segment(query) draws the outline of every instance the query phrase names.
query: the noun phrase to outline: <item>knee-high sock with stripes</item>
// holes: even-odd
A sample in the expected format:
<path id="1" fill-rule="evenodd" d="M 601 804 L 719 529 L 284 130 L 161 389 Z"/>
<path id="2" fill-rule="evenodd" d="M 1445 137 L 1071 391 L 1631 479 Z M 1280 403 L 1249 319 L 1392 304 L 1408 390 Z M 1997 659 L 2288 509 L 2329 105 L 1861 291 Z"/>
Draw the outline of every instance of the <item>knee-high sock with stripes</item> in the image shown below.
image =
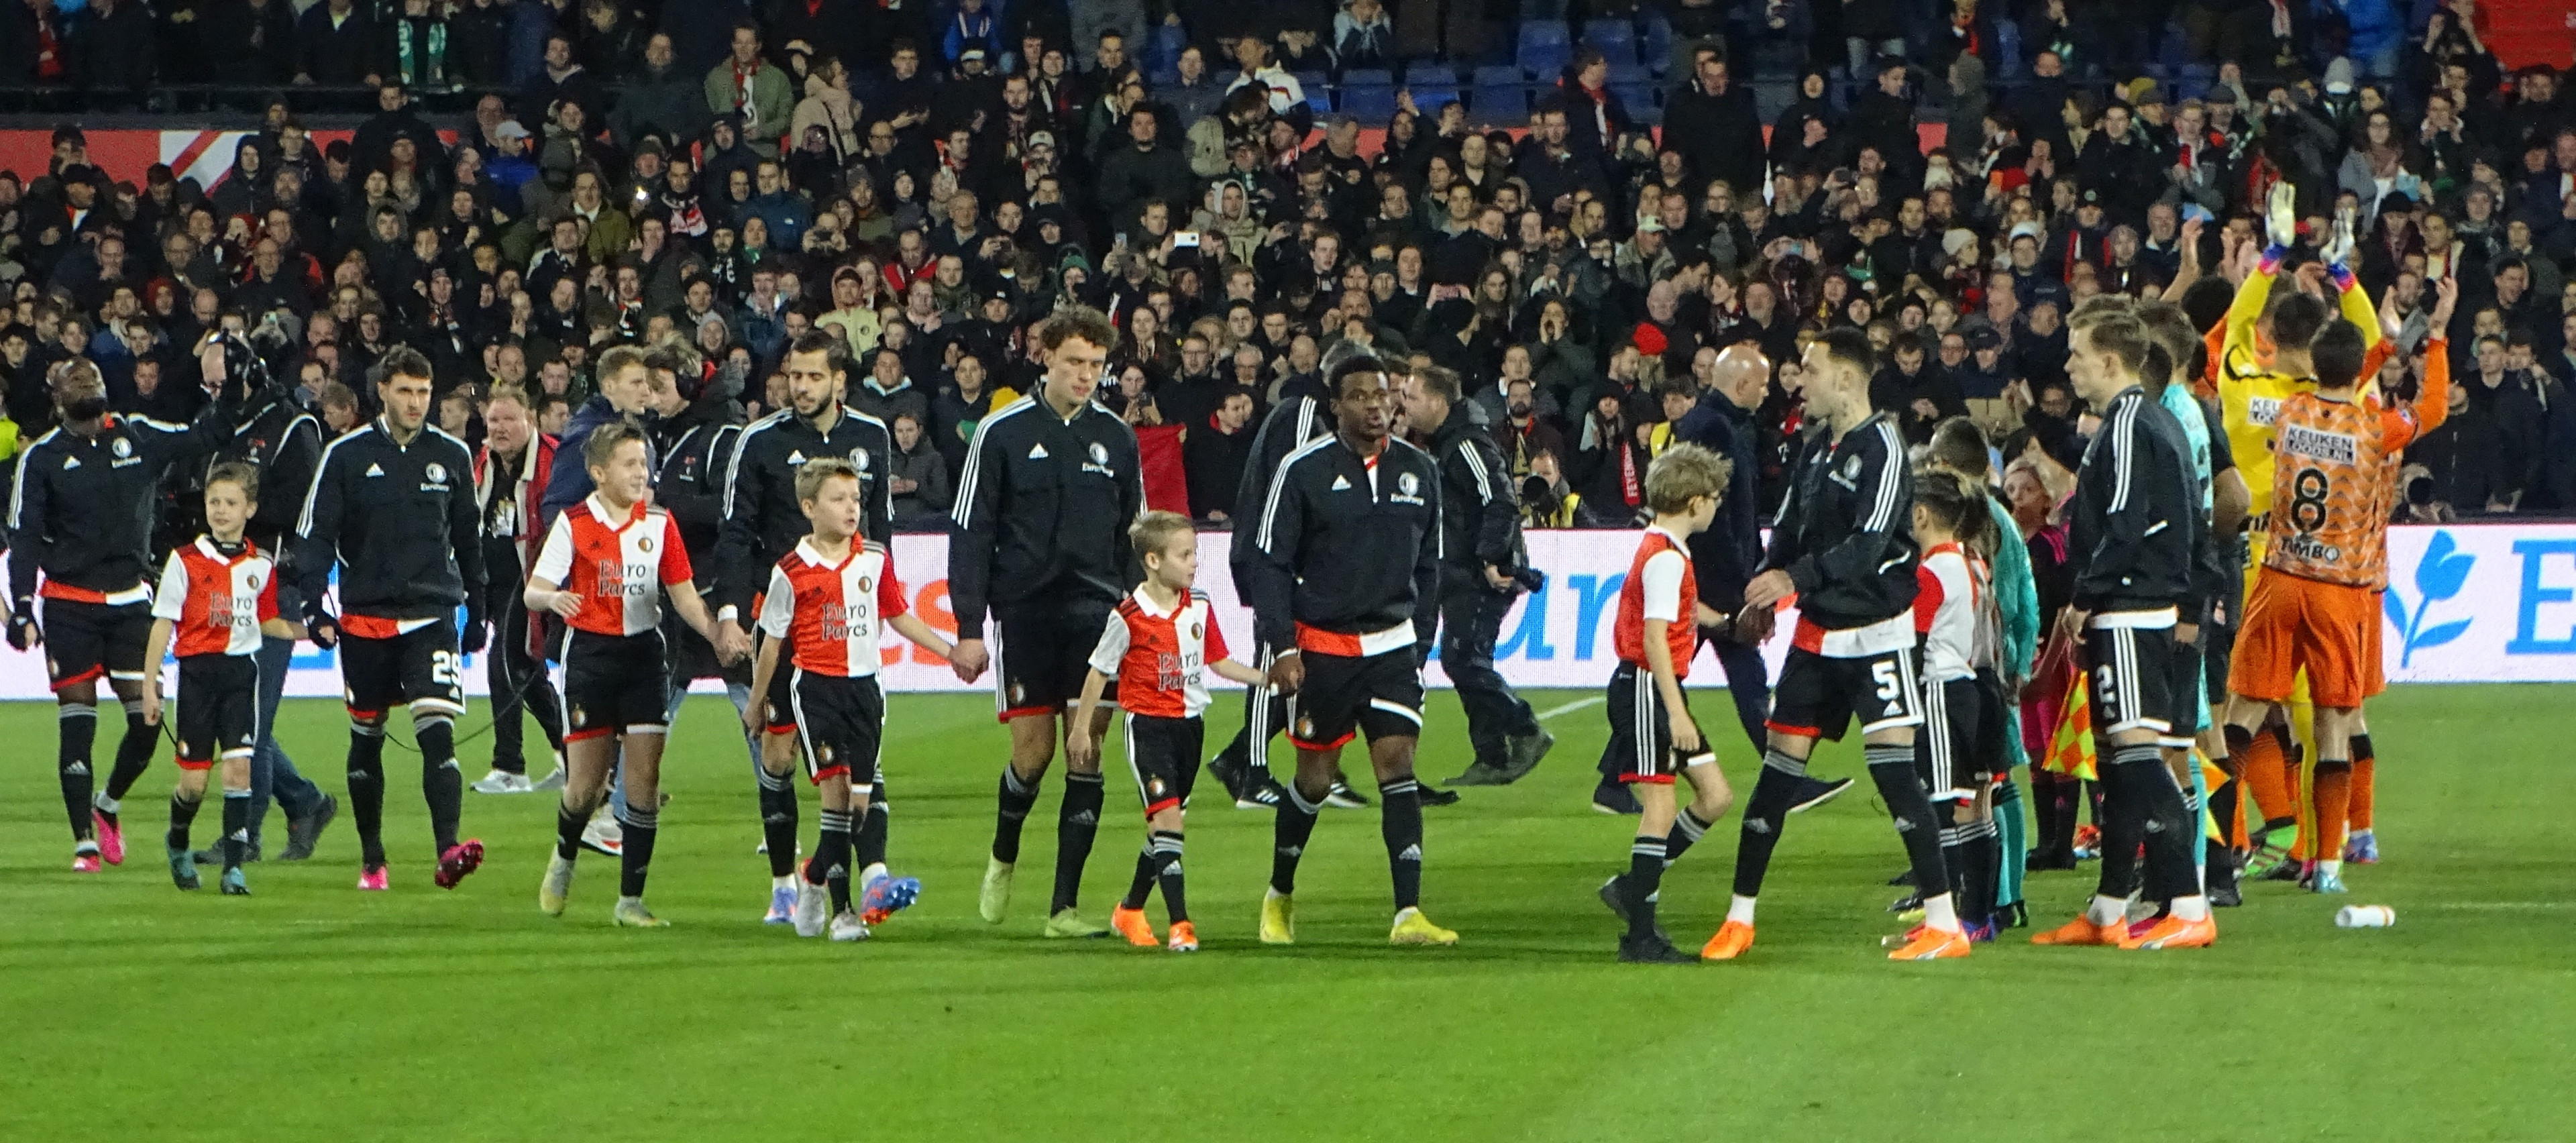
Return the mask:
<path id="1" fill-rule="evenodd" d="M 890 810 L 886 796 L 886 786 L 881 775 L 870 790 L 868 807 L 858 821 L 853 843 L 855 868 L 863 873 L 871 867 L 884 864 L 886 859 Z"/>
<path id="2" fill-rule="evenodd" d="M 1632 840 L 1630 867 L 1618 886 L 1628 918 L 1627 936 L 1641 939 L 1656 932 L 1656 912 L 1661 878 L 1669 859 L 1668 838 L 1642 834 Z"/>
<path id="3" fill-rule="evenodd" d="M 1927 924 L 1934 917 L 1933 898 L 1946 895 L 1951 876 L 1943 859 L 1938 812 L 1914 767 L 1914 748 L 1910 745 L 1865 745 L 1863 751 L 1870 775 L 1890 813 L 1892 823 L 1908 853 L 1917 884 L 1927 902 Z"/>
<path id="4" fill-rule="evenodd" d="M 2370 834 L 2373 829 L 2375 802 L 2375 752 L 2369 733 L 2354 733 L 2349 738 L 2353 770 L 2349 807 L 2349 829 L 2352 834 Z"/>
<path id="5" fill-rule="evenodd" d="M 559 801 L 557 826 L 556 857 L 566 861 L 576 861 L 580 850 L 580 839 L 591 815 L 588 809 Z"/>
<path id="6" fill-rule="evenodd" d="M 1389 859 L 1394 905 L 1398 911 L 1418 906 L 1423 857 L 1423 827 L 1418 783 L 1410 773 L 1380 782 L 1382 837 Z"/>
<path id="7" fill-rule="evenodd" d="M 159 739 L 158 728 L 145 722 L 141 699 L 124 703 L 126 727 L 117 747 L 114 764 L 104 792 L 110 808 L 124 797 L 148 767 L 155 753 Z"/>
<path id="8" fill-rule="evenodd" d="M 1740 827 L 1737 860 L 1733 878 L 1733 895 L 1748 899 L 1758 897 L 1796 790 L 1806 772 L 1806 762 L 1775 749 L 1767 751 L 1753 790 L 1747 800 Z"/>
<path id="9" fill-rule="evenodd" d="M 803 876 L 806 883 L 829 888 L 831 909 L 835 914 L 850 909 L 849 872 L 848 866 L 853 820 L 849 811 L 825 809 L 819 812 L 820 827 L 817 846 L 805 865 Z"/>
<path id="10" fill-rule="evenodd" d="M 787 877 L 794 874 L 799 812 L 792 774 L 773 774 L 764 768 L 756 769 L 759 806 L 767 855 L 773 879 Z"/>
<path id="11" fill-rule="evenodd" d="M 353 822 L 361 843 L 363 866 L 368 869 L 382 867 L 386 860 L 382 840 L 382 818 L 385 787 L 382 770 L 384 727 L 353 723 L 347 760 L 348 782 Z"/>
<path id="12" fill-rule="evenodd" d="M 95 829 L 92 818 L 94 783 L 91 758 L 96 726 L 96 710 L 92 704 L 64 702 L 58 705 L 58 778 L 71 832 L 76 842 L 90 840 Z"/>
<path id="13" fill-rule="evenodd" d="M 1998 912 L 1997 875 L 1999 849 L 1996 819 L 1980 818 L 1956 826 L 1960 837 L 1959 854 L 1964 866 L 1963 874 L 1956 879 L 1959 889 L 1957 912 L 1967 923 L 1979 925 L 1987 924 Z"/>
<path id="14" fill-rule="evenodd" d="M 620 896 L 637 899 L 643 894 L 658 832 L 658 812 L 630 802 L 619 815 L 622 834 Z"/>
<path id="15" fill-rule="evenodd" d="M 1102 775 L 1067 772 L 1064 797 L 1059 814 L 1054 892 L 1050 908 L 1050 914 L 1077 906 L 1081 878 L 1096 839 L 1100 815 L 1105 801 L 1105 787 Z"/>
<path id="16" fill-rule="evenodd" d="M 244 788 L 226 788 L 223 793 L 223 837 L 221 847 L 224 867 L 227 871 L 238 869 L 247 858 L 250 842 L 250 820 L 254 806 L 251 789 Z"/>
<path id="17" fill-rule="evenodd" d="M 1293 780 L 1286 785 L 1287 795 L 1281 799 L 1275 812 L 1273 862 L 1269 886 L 1271 891 L 1284 895 L 1293 894 L 1299 864 L 1316 824 L 1324 796 L 1323 791 L 1308 795 L 1300 781 Z"/>
<path id="18" fill-rule="evenodd" d="M 443 714 L 415 720 L 415 734 L 422 757 L 422 788 L 430 813 L 436 852 L 442 856 L 459 842 L 463 785 L 460 769 L 454 755 L 454 720 Z"/>
<path id="19" fill-rule="evenodd" d="M 1185 896 L 1182 860 L 1184 844 L 1182 833 L 1174 831 L 1151 831 L 1147 852 L 1155 864 L 1155 875 L 1163 895 L 1169 921 L 1176 924 L 1189 920 Z"/>
<path id="20" fill-rule="evenodd" d="M 1038 785 L 1036 781 L 1021 778 L 1012 766 L 1006 764 L 999 780 L 997 821 L 990 855 L 994 860 L 1014 865 L 1019 859 L 1024 822 L 1038 800 Z"/>
<path id="21" fill-rule="evenodd" d="M 2320 868 L 2340 871 L 2343 848 L 2348 831 L 2350 799 L 2353 786 L 2353 766 L 2348 760 L 2320 758 L 2316 766 L 2314 779 L 2316 839 L 2311 851 Z"/>
<path id="22" fill-rule="evenodd" d="M 1969 864 L 1963 848 L 1968 837 L 1966 824 L 1953 821 L 1940 827 L 1937 834 L 1944 866 L 1949 876 L 1948 887 L 1962 915 L 1974 919 L 1974 914 L 1967 911 Z M 1949 817 L 1950 805 L 1936 801 L 1933 805 L 1935 816 Z M 1922 896 L 1928 897 L 1935 894 L 1921 891 Z"/>
<path id="23" fill-rule="evenodd" d="M 2188 784 L 2182 786 L 2188 835 L 2188 847 L 2196 874 L 2206 867 L 2208 855 L 2204 814 L 2208 793 L 2198 760 L 2186 751 L 2185 763 L 2190 777 Z"/>
<path id="24" fill-rule="evenodd" d="M 2131 770 L 2150 766 L 2162 769 L 2161 752 L 2153 743 L 2113 747 L 2106 744 L 2109 763 L 2101 766 L 2099 783 L 2105 791 L 2097 896 L 2105 899 L 2116 898 L 2123 900 L 2140 889 L 2139 851 L 2145 840 L 2149 816 L 2143 784 Z"/>
<path id="25" fill-rule="evenodd" d="M 1702 839 L 1714 823 L 1701 818 L 1687 805 L 1678 811 L 1672 828 L 1665 837 L 1664 864 L 1667 868 L 1677 862 L 1685 853 Z"/>
<path id="26" fill-rule="evenodd" d="M 174 790 L 169 803 L 169 817 L 170 823 L 165 842 L 167 848 L 173 852 L 183 852 L 191 849 L 191 826 L 201 806 L 201 800 L 188 800 Z"/>

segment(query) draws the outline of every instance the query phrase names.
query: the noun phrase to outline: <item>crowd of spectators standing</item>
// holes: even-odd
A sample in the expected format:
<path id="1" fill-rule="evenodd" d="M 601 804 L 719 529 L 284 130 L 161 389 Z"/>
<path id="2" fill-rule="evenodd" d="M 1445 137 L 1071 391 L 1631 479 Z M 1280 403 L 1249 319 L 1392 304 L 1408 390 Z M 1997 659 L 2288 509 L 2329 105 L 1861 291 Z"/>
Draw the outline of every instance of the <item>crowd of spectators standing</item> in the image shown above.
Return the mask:
<path id="1" fill-rule="evenodd" d="M 372 365 L 399 343 L 430 356 L 450 431 L 480 437 L 479 397 L 500 382 L 524 387 L 549 432 L 590 394 L 589 365 L 613 343 L 678 343 L 696 351 L 707 391 L 755 413 L 778 406 L 782 349 L 806 329 L 836 330 L 851 350 L 850 402 L 896 427 L 900 516 L 935 528 L 977 420 L 1035 381 L 1033 326 L 1062 305 L 1100 307 L 1123 331 L 1100 400 L 1140 428 L 1157 504 L 1223 522 L 1262 414 L 1341 341 L 1457 370 L 1511 467 L 1533 526 L 1617 527 L 1637 521 L 1645 466 L 1716 393 L 1717 350 L 1752 341 L 1783 371 L 1824 328 L 1861 326 L 1891 362 L 1872 390 L 1919 437 L 1940 417 L 1966 413 L 2047 478 L 2083 425 L 2064 373 L 2066 311 L 2093 293 L 2163 294 L 2242 277 L 2268 188 L 2294 183 L 2314 251 L 2342 213 L 2362 236 L 2357 271 L 2406 345 L 2420 344 L 2438 276 L 2460 280 L 2451 422 L 2413 450 L 2406 518 L 2576 510 L 2576 97 L 2546 65 L 2506 74 L 2478 35 L 2473 4 L 2047 0 L 2011 5 L 1715 0 L 1645 10 L 1676 32 L 1664 87 L 1633 108 L 1600 50 L 1580 45 L 1509 131 L 1482 123 L 1457 101 L 1403 98 L 1383 132 L 1317 106 L 1294 75 L 1503 50 L 1515 10 L 1411 0 L 1406 6 L 1057 0 L 674 0 L 652 12 L 609 0 L 109 0 L 0 0 L 0 86 L 57 86 L 101 107 L 167 80 L 280 90 L 216 183 L 94 167 L 78 127 L 59 129 L 47 169 L 0 175 L 0 385 L 20 438 L 50 425 L 47 368 L 73 354 L 98 362 L 121 411 L 183 421 L 194 409 L 199 339 L 232 322 L 339 428 L 372 413 Z M 1801 416 L 1779 383 L 1744 417 L 1767 502 Z M 373 109 L 348 140 L 316 143 L 294 89 L 360 90 Z M 2170 25 L 2202 81 L 2148 65 Z M 1186 47 L 1148 73 L 1140 46 L 1168 26 Z M 1996 45 L 2007 22 L 2029 58 L 2005 83 Z M 2421 364 L 2398 353 L 2381 384 L 2405 392 Z"/>

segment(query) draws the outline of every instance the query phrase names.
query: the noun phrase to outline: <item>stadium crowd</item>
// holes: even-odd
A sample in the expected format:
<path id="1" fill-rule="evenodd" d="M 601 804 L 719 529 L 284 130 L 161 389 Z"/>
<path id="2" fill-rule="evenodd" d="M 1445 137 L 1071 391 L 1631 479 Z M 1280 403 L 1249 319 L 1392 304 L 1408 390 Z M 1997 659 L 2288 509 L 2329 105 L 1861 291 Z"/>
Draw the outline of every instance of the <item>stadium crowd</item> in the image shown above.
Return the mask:
<path id="1" fill-rule="evenodd" d="M 2420 329 L 2430 274 L 2462 283 L 2451 342 L 2466 404 L 2447 430 L 2420 445 L 2402 513 L 2420 519 L 2576 508 L 2576 296 L 2563 265 L 2576 253 L 2576 101 L 2547 66 L 2504 77 L 2462 2 L 2402 32 L 2384 6 L 2174 4 L 2178 43 L 2158 48 L 2163 4 L 1956 6 L 1917 28 L 1902 4 L 1677 4 L 1641 15 L 1673 30 L 1668 92 L 1608 83 L 1638 69 L 1582 44 L 1515 130 L 1490 129 L 1454 99 L 1402 98 L 1382 136 L 1313 102 L 1296 79 L 1440 51 L 1471 62 L 1507 39 L 1479 8 L 1426 29 L 1416 8 L 1125 4 L 673 4 L 657 16 L 603 1 L 268 3 L 7 0 L 1 78 L 110 102 L 156 79 L 280 85 L 262 123 L 215 185 L 90 165 L 78 128 L 60 130 L 46 171 L 0 172 L 0 376 L 21 438 L 48 427 L 43 370 L 76 353 L 103 366 L 116 408 L 186 420 L 198 336 L 234 315 L 336 427 L 374 412 L 370 369 L 393 344 L 421 347 L 438 368 L 443 424 L 479 442 L 478 396 L 501 381 L 527 387 L 549 432 L 582 403 L 604 347 L 678 336 L 754 411 L 776 407 L 783 347 L 805 328 L 837 328 L 866 377 L 853 403 L 903 425 L 903 518 L 936 523 L 977 418 L 1031 384 L 1030 323 L 1075 302 L 1109 311 L 1125 335 L 1104 400 L 1145 431 L 1155 504 L 1222 521 L 1254 428 L 1281 390 L 1343 340 L 1458 370 L 1502 445 L 1534 525 L 1632 526 L 1643 510 L 1639 477 L 1730 342 L 1755 341 L 1779 364 L 1822 329 L 1856 324 L 1894 360 L 1875 386 L 1919 439 L 1939 416 L 1972 413 L 1999 443 L 2025 427 L 2044 442 L 2075 425 L 2062 365 L 2068 311 L 2094 293 L 2153 294 L 2194 272 L 2240 278 L 2230 226 L 2278 179 L 2297 184 L 2312 233 L 2342 205 L 2358 212 L 2361 281 Z M 382 84 L 354 137 L 318 146 L 297 119 L 302 85 Z M 1764 506 L 1774 502 L 1798 411 L 1777 385 L 1758 413 Z M 2031 57 L 2002 82 L 2000 22 Z"/>

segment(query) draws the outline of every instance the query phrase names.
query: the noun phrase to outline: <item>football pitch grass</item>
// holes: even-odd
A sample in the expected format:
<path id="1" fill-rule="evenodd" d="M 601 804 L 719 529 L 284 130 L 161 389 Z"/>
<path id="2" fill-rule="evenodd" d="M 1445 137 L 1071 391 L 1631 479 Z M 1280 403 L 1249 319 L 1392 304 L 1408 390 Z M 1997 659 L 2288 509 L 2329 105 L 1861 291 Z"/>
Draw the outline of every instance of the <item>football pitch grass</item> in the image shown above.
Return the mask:
<path id="1" fill-rule="evenodd" d="M 172 768 L 167 745 L 126 805 L 129 858 L 100 876 L 70 873 L 47 704 L 0 704 L 0 735 L 18 744 L 0 786 L 0 1140 L 73 1140 L 943 1140 L 2098 1139 L 2568 1139 L 2576 1004 L 2567 687 L 2398 687 L 2372 709 L 2385 865 L 2352 869 L 2345 899 L 2253 885 L 2211 951 L 2160 954 L 2030 948 L 2023 929 L 1957 963 L 1889 964 L 1878 946 L 1902 853 L 1866 787 L 1792 821 L 1764 898 L 1759 942 L 1741 963 L 1667 968 L 1619 965 L 1595 886 L 1625 862 L 1630 826 L 1585 804 L 1604 730 L 1598 703 L 1554 717 L 1557 751 L 1524 782 L 1427 811 L 1426 909 L 1463 936 L 1455 949 L 1389 949 L 1386 864 L 1374 811 L 1327 811 L 1301 875 L 1297 946 L 1265 948 L 1254 937 L 1272 819 L 1202 795 L 1189 823 L 1188 891 L 1206 951 L 1193 955 L 1040 939 L 1060 782 L 1033 814 L 1012 917 L 995 928 L 974 915 L 1005 739 L 982 696 L 896 696 L 888 729 L 895 869 L 924 880 L 924 898 L 862 945 L 837 945 L 757 923 L 768 893 L 747 763 L 722 698 L 693 698 L 676 735 L 650 898 L 669 930 L 611 928 L 616 862 L 587 853 L 565 917 L 535 910 L 554 796 L 467 796 L 465 823 L 490 856 L 457 892 L 434 889 L 414 755 L 388 748 L 393 892 L 361 895 L 346 813 L 309 863 L 252 865 L 250 899 L 174 891 L 160 854 Z M 1694 949 L 1723 918 L 1735 830 L 1733 814 L 1665 880 L 1665 927 Z M 1144 834 L 1113 740 L 1109 812 L 1085 883 L 1084 910 L 1104 922 Z M 307 774 L 340 791 L 346 726 L 333 703 L 290 701 L 284 740 Z M 1436 695 L 1421 774 L 1448 779 L 1466 760 L 1458 706 Z M 2033 922 L 2058 923 L 2090 892 L 2092 867 L 2031 878 Z M 2394 929 L 2338 931 L 2330 917 L 2345 902 L 2394 905 Z M 1741 739 L 1720 735 L 1722 763 L 1742 794 L 1755 770 Z M 1856 748 L 1825 751 L 1819 773 L 1859 774 Z M 490 744 L 479 735 L 462 748 L 467 780 L 481 777 Z M 1710 727 L 1734 725 L 1722 694 L 1694 702 Z M 1239 705 L 1219 696 L 1210 747 L 1232 731 Z M 1532 694 L 1542 711 L 1589 696 Z"/>

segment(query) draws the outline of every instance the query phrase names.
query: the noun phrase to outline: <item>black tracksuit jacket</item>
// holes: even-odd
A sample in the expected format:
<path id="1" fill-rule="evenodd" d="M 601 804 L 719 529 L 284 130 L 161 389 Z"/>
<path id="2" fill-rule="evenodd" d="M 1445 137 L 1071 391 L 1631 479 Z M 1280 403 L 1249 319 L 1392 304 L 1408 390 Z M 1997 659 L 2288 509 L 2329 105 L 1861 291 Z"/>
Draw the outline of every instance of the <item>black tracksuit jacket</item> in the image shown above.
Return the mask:
<path id="1" fill-rule="evenodd" d="M 860 475 L 864 504 L 861 526 L 863 539 L 881 544 L 891 543 L 891 485 L 885 476 L 894 450 L 890 431 L 881 421 L 841 404 L 828 437 L 788 408 L 747 425 L 736 438 L 726 472 L 722 522 L 714 559 L 716 608 L 735 608 L 747 626 L 752 596 L 769 582 L 767 569 L 811 531 L 794 489 L 797 471 L 809 460 L 827 455 L 849 459 Z"/>
<path id="2" fill-rule="evenodd" d="M 476 494 L 472 453 L 462 440 L 425 424 L 406 445 L 397 443 L 385 418 L 381 417 L 326 444 L 301 510 L 293 569 L 309 623 L 321 619 L 323 590 L 337 565 L 339 614 L 401 620 L 444 617 L 460 604 L 467 608 L 469 627 L 485 618 L 482 516 Z"/>
<path id="3" fill-rule="evenodd" d="M 1912 486 L 1903 437 L 1891 415 L 1880 411 L 1846 433 L 1821 432 L 1809 437 L 1792 469 L 1792 482 L 1775 519 L 1764 568 L 1787 570 L 1798 592 L 1801 617 L 1829 630 L 1846 630 L 1881 622 L 1909 610 L 1917 591 L 1917 550 L 1911 534 Z"/>
<path id="4" fill-rule="evenodd" d="M 951 528 L 949 587 L 960 639 L 982 639 L 988 610 L 1033 599 L 1083 595 L 1114 602 L 1142 579 L 1127 531 L 1146 509 L 1137 436 L 1118 416 L 1097 403 L 1085 403 L 1069 418 L 1059 416 L 1043 400 L 1043 387 L 981 420 L 958 482 Z"/>
<path id="5" fill-rule="evenodd" d="M 1293 647 L 1298 624 L 1344 635 L 1383 630 L 1412 621 L 1418 656 L 1436 632 L 1443 540 L 1440 470 L 1428 453 L 1391 438 L 1378 455 L 1374 474 L 1360 455 L 1335 436 L 1326 435 L 1293 452 L 1275 474 L 1259 515 L 1249 521 L 1256 549 L 1249 586 L 1258 640 L 1272 648 Z"/>
<path id="6" fill-rule="evenodd" d="M 2111 400 L 2081 462 L 2070 518 L 2069 562 L 2075 574 L 2074 606 L 2093 613 L 2181 608 L 2186 623 L 2198 620 L 2203 586 L 2196 583 L 2195 563 L 2202 527 L 2196 475 L 2187 438 L 2172 414 L 2134 385 Z"/>

